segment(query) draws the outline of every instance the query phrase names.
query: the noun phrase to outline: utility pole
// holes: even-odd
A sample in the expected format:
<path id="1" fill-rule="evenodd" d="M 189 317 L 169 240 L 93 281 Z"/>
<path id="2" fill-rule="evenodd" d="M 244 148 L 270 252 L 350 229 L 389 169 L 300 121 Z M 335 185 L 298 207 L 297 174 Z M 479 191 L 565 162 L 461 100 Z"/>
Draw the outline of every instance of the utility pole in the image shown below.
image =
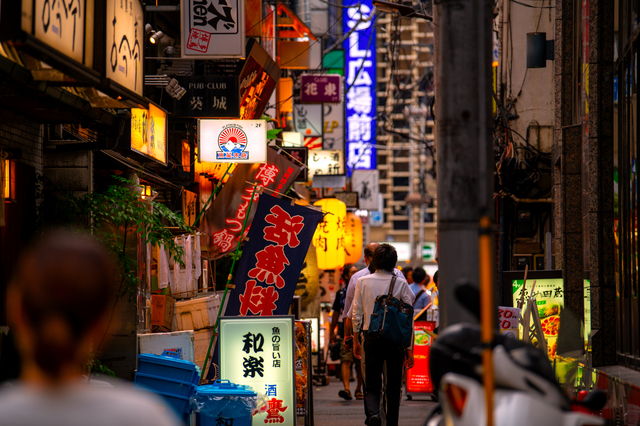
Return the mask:
<path id="1" fill-rule="evenodd" d="M 438 212 L 438 223 L 440 286 L 440 322 L 444 326 L 465 321 L 478 322 L 458 303 L 454 295 L 455 288 L 462 280 L 475 286 L 479 286 L 479 222 L 481 217 L 487 215 L 493 217 L 492 197 L 493 191 L 491 145 L 491 98 L 492 0 L 465 1 L 459 0 L 448 0 L 436 3 L 436 104 Z"/>

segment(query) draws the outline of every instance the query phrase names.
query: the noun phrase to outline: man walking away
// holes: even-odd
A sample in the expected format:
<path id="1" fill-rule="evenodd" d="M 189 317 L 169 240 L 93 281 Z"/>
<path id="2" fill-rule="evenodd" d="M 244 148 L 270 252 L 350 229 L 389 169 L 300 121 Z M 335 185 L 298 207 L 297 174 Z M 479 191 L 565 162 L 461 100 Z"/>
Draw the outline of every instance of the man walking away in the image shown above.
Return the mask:
<path id="1" fill-rule="evenodd" d="M 362 278 L 357 281 L 353 306 L 352 322 L 354 334 L 354 357 L 360 358 L 360 347 L 359 340 L 361 332 L 364 336 L 364 349 L 367 355 L 365 379 L 365 402 L 369 415 L 368 426 L 380 426 L 380 398 L 381 394 L 383 366 L 386 360 L 387 378 L 387 412 L 386 417 L 388 426 L 398 426 L 399 410 L 401 395 L 401 385 L 404 364 L 410 369 L 413 365 L 413 354 L 410 348 L 406 349 L 389 345 L 384 339 L 368 337 L 367 333 L 376 298 L 381 295 L 388 294 L 397 258 L 396 250 L 388 244 L 381 244 L 376 249 L 373 256 L 373 262 L 377 272 Z M 404 279 L 397 278 L 392 296 L 412 306 L 415 296 Z"/>
<path id="2" fill-rule="evenodd" d="M 414 283 L 409 285 L 411 290 L 412 290 L 416 297 L 413 307 L 414 307 L 414 313 L 417 314 L 421 311 L 431 303 L 431 297 L 430 293 L 426 290 L 426 286 L 430 283 L 431 280 L 429 276 L 426 272 L 422 267 L 418 267 L 413 270 L 413 275 Z"/>

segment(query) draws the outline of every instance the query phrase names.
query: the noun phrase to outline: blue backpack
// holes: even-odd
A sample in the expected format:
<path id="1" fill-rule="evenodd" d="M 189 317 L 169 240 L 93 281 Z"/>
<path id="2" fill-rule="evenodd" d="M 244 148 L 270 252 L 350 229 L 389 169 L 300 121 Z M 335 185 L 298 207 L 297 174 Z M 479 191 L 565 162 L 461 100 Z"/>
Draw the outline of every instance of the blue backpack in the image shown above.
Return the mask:
<path id="1" fill-rule="evenodd" d="M 374 308 L 370 318 L 370 322 L 367 334 L 367 338 L 382 338 L 391 345 L 398 347 L 406 348 L 410 347 L 413 334 L 413 306 L 405 303 L 393 296 L 393 291 L 397 276 L 394 275 L 391 280 L 388 294 L 381 295 L 376 298 Z"/>

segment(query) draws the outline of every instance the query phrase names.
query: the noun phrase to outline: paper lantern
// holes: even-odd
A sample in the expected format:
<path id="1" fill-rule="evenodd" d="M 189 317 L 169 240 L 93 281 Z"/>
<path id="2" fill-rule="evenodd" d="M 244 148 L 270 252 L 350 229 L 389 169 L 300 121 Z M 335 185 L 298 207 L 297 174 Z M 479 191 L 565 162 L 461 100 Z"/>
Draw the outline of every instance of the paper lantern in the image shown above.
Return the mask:
<path id="1" fill-rule="evenodd" d="M 358 216 L 353 213 L 349 212 L 346 217 L 345 236 L 344 243 L 345 257 L 345 264 L 349 263 L 354 264 L 358 262 L 362 256 L 363 246 L 363 235 L 362 222 L 359 216 Z"/>
<path id="2" fill-rule="evenodd" d="M 326 213 L 323 220 L 318 226 L 314 235 L 313 242 L 316 249 L 318 269 L 334 269 L 343 267 L 345 263 L 344 236 L 344 232 L 346 221 L 346 204 L 343 202 L 334 198 L 326 198 L 315 202 L 314 205 L 320 207 Z"/>

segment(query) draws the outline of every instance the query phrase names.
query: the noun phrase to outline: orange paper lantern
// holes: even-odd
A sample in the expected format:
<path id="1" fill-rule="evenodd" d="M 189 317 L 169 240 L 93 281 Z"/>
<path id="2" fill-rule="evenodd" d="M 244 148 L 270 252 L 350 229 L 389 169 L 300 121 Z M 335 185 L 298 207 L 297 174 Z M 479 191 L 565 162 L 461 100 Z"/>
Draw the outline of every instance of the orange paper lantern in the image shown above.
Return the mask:
<path id="1" fill-rule="evenodd" d="M 318 226 L 313 238 L 313 243 L 316 249 L 317 259 L 317 264 L 319 269 L 334 269 L 344 267 L 346 257 L 344 248 L 345 244 L 346 204 L 343 202 L 334 198 L 326 198 L 315 202 L 314 205 L 320 207 L 326 213 L 323 220 Z"/>
<path id="2" fill-rule="evenodd" d="M 346 216 L 345 237 L 344 241 L 345 241 L 344 247 L 345 253 L 345 264 L 349 263 L 354 264 L 358 262 L 362 256 L 363 246 L 363 231 L 361 218 L 353 213 L 349 212 Z"/>

